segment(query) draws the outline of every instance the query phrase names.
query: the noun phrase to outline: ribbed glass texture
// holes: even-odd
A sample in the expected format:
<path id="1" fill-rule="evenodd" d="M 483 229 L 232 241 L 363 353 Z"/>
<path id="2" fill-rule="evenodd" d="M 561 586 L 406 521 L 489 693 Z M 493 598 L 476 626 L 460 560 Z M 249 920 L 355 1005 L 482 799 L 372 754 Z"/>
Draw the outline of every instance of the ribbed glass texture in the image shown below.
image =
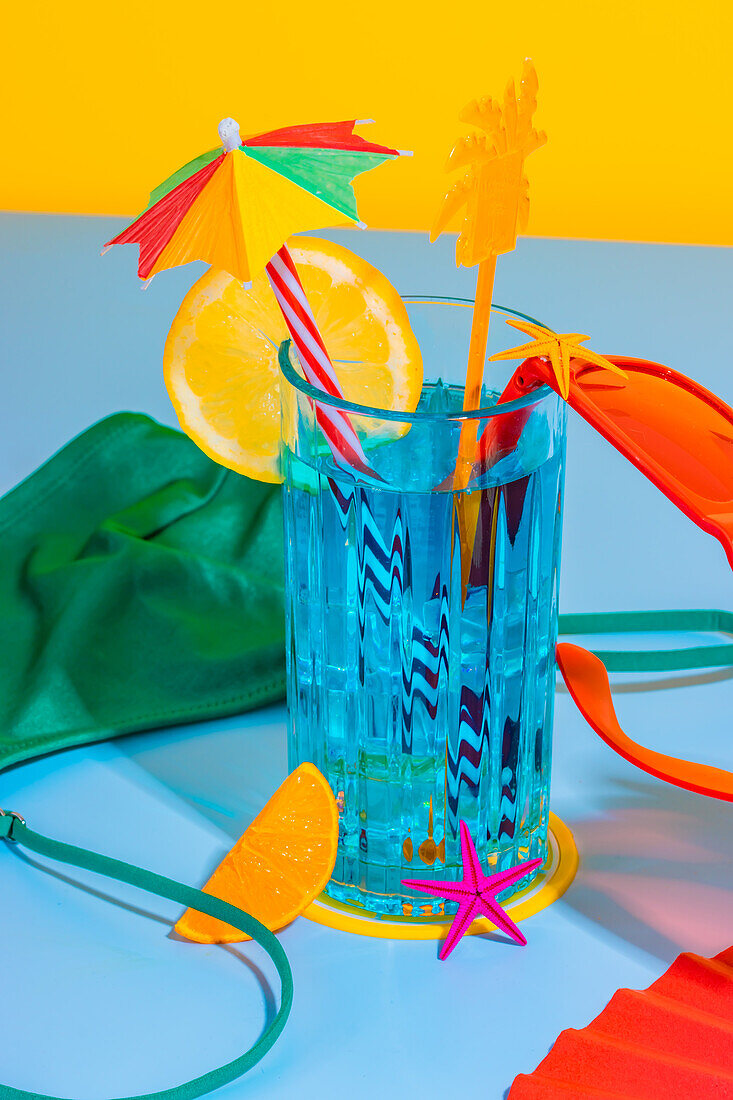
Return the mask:
<path id="1" fill-rule="evenodd" d="M 465 302 L 413 299 L 407 304 L 425 356 L 426 379 L 417 413 L 403 418 L 343 403 L 361 437 L 370 466 L 380 480 L 354 474 L 335 462 L 315 421 L 313 395 L 282 348 L 284 513 L 286 556 L 287 660 L 290 768 L 311 760 L 329 780 L 340 806 L 340 850 L 328 892 L 331 897 L 384 914 L 427 915 L 442 912 L 442 904 L 403 888 L 402 878 L 454 878 L 460 875 L 459 821 L 467 822 L 485 867 L 500 869 L 546 853 L 565 439 L 565 404 L 547 387 L 497 412 L 495 398 L 515 364 L 488 380 L 480 411 L 469 418 L 476 439 L 487 429 L 504 444 L 488 461 L 477 463 L 463 492 L 450 488 L 463 423 L 460 378 L 465 369 L 470 315 Z M 501 323 L 509 313 L 496 307 L 491 324 L 493 351 L 516 335 Z"/>

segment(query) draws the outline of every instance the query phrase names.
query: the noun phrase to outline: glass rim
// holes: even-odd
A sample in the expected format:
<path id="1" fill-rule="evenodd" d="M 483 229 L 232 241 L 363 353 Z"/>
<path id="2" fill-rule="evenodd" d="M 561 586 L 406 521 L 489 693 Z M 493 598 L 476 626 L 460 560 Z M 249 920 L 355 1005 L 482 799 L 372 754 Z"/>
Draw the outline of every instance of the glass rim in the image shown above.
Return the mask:
<path id="1" fill-rule="evenodd" d="M 403 423 L 483 420 L 515 411 L 538 403 L 555 392 L 546 384 L 520 397 L 508 402 L 456 413 L 412 412 L 383 409 L 364 405 L 334 396 L 312 385 L 295 370 L 289 357 L 290 339 L 285 339 L 278 348 L 278 361 L 281 374 L 290 385 L 316 402 L 334 407 L 353 415 Z M 406 294 L 400 296 L 405 305 L 447 304 L 467 308 L 473 308 L 474 299 L 450 296 Z M 490 310 L 507 314 L 554 331 L 533 317 L 509 307 L 492 302 Z"/>

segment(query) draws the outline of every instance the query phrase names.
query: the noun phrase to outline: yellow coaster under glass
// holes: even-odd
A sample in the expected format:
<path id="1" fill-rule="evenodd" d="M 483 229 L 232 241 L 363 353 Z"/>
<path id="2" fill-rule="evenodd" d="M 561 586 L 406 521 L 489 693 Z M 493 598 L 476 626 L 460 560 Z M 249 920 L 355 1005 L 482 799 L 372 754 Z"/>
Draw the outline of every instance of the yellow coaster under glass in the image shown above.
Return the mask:
<path id="1" fill-rule="evenodd" d="M 302 913 L 307 919 L 325 926 L 362 935 L 381 938 L 427 940 L 445 938 L 453 918 L 440 916 L 419 918 L 386 916 L 372 913 L 362 908 L 338 902 L 322 894 Z M 578 854 L 572 833 L 556 814 L 549 813 L 548 860 L 535 880 L 524 890 L 516 894 L 504 907 L 514 922 L 518 922 L 546 908 L 565 893 L 575 877 L 578 865 Z M 482 934 L 495 930 L 495 925 L 486 918 L 479 918 L 472 924 L 469 934 Z"/>

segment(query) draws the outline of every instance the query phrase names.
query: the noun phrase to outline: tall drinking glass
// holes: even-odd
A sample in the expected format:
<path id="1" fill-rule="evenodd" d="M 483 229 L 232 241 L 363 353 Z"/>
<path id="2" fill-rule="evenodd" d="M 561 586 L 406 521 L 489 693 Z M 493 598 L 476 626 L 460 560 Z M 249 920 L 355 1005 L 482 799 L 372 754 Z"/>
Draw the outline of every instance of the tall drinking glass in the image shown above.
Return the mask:
<path id="1" fill-rule="evenodd" d="M 327 892 L 332 898 L 382 914 L 425 915 L 443 913 L 443 904 L 403 888 L 401 878 L 456 878 L 461 872 L 459 821 L 467 822 L 485 867 L 499 869 L 546 854 L 565 439 L 565 404 L 547 387 L 507 406 L 494 403 L 514 364 L 489 364 L 480 410 L 462 414 L 462 382 L 467 361 L 472 302 L 412 297 L 405 302 L 424 355 L 425 381 L 417 412 L 403 415 L 326 398 L 349 414 L 377 479 L 352 473 L 335 462 L 315 418 L 314 401 L 325 397 L 303 380 L 288 344 L 281 348 L 289 738 L 289 767 L 311 760 L 329 780 L 341 810 L 338 858 Z M 450 487 L 465 421 L 484 445 L 461 493 Z M 490 327 L 490 352 L 508 347 L 516 333 L 502 323 L 514 312 L 495 306 Z"/>

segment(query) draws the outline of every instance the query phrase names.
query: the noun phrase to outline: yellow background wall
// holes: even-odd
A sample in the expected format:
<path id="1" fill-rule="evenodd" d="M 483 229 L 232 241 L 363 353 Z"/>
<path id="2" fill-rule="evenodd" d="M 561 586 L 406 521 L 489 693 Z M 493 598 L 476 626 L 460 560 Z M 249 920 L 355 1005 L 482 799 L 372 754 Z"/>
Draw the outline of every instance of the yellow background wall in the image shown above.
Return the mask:
<path id="1" fill-rule="evenodd" d="M 519 75 L 522 56 L 533 56 L 541 79 L 537 124 L 546 129 L 551 143 L 529 160 L 532 202 L 530 232 L 542 235 L 733 244 L 732 76 L 733 6 L 729 0 L 528 0 L 512 3 L 483 0 L 407 3 L 395 0 L 296 2 L 292 0 L 128 0 L 122 4 L 72 0 L 67 4 L 14 0 L 2 25 L 0 209 L 133 215 L 144 206 L 149 189 L 190 157 L 217 144 L 216 124 L 223 115 L 234 115 L 245 133 L 301 121 L 367 116 L 379 120 L 363 134 L 416 152 L 413 160 L 383 167 L 357 183 L 362 215 L 372 227 L 427 229 L 449 180 L 442 172 L 445 155 L 462 128 L 455 119 L 464 103 L 478 94 L 500 94 L 508 75 Z"/>

